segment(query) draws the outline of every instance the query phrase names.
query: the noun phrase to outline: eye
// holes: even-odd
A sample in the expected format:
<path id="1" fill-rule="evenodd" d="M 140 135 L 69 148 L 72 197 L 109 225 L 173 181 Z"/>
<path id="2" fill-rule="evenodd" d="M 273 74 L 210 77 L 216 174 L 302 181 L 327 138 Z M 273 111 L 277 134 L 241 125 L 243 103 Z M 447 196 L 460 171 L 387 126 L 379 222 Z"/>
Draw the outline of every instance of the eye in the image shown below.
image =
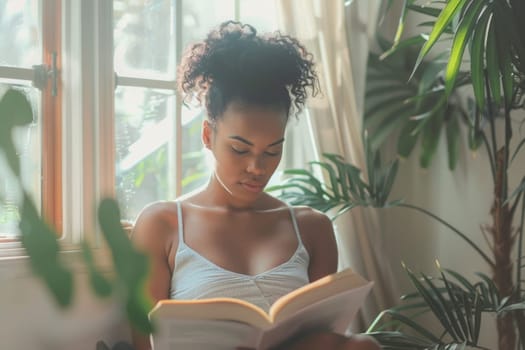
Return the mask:
<path id="1" fill-rule="evenodd" d="M 265 154 L 269 156 L 275 157 L 280 155 L 281 153 L 281 151 L 274 152 L 266 151 Z"/>
<path id="2" fill-rule="evenodd" d="M 231 148 L 233 152 L 240 155 L 248 153 L 248 151 L 246 150 L 238 149 L 232 146 Z"/>

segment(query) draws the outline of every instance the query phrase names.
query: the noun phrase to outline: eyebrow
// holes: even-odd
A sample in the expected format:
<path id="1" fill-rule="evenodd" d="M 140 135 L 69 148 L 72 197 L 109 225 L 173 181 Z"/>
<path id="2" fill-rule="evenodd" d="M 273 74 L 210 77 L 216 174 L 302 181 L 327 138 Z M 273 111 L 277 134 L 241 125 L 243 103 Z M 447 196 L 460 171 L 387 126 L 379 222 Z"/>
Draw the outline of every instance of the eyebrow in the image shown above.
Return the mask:
<path id="1" fill-rule="evenodd" d="M 255 144 L 240 136 L 234 135 L 229 137 L 230 139 L 234 139 L 244 143 L 248 145 L 252 146 Z M 277 145 L 283 143 L 285 139 L 283 138 L 280 139 L 268 145 L 267 147 L 269 147 Z"/>

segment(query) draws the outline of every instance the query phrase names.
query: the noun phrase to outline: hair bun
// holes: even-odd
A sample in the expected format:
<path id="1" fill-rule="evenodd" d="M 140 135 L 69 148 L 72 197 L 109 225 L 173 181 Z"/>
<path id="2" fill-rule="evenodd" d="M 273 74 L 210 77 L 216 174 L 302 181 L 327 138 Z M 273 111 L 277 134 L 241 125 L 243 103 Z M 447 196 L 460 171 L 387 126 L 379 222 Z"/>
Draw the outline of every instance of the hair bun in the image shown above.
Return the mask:
<path id="1" fill-rule="evenodd" d="M 219 88 L 227 88 L 231 93 L 242 94 L 242 90 L 254 94 L 267 94 L 273 91 L 289 91 L 296 107 L 300 109 L 304 103 L 306 96 L 306 88 L 310 87 L 315 95 L 317 87 L 317 77 L 313 68 L 312 57 L 296 39 L 278 33 L 263 35 L 258 35 L 256 29 L 250 25 L 232 21 L 221 23 L 218 29 L 210 32 L 205 40 L 190 47 L 183 57 L 179 72 L 179 88 L 185 95 L 196 95 L 201 102 L 212 84 Z"/>

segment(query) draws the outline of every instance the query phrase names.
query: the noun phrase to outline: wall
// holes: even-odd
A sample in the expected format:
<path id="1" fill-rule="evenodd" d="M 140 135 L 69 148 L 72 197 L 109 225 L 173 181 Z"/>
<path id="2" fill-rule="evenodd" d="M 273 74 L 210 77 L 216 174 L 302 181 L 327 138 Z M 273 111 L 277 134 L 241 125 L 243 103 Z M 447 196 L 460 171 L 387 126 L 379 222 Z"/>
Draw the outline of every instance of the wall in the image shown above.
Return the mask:
<path id="1" fill-rule="evenodd" d="M 32 276 L 27 266 L 27 260 L 0 260 L 0 349 L 27 350 L 95 350 L 97 341 L 102 340 L 111 346 L 118 341 L 124 340 L 129 341 L 129 330 L 122 310 L 115 298 L 100 299 L 95 297 L 88 282 L 86 273 L 80 268 L 75 268 L 75 286 L 74 297 L 71 307 L 66 309 L 60 309 L 52 298 L 41 281 Z"/>
<path id="2" fill-rule="evenodd" d="M 448 169 L 445 138 L 441 140 L 439 150 L 430 168 L 426 170 L 419 168 L 417 148 L 409 160 L 402 161 L 391 198 L 404 198 L 405 202 L 422 207 L 441 217 L 464 233 L 486 253 L 490 255 L 487 243 L 481 232 L 480 226 L 491 223 L 491 218 L 489 213 L 492 199 L 492 178 L 487 157 L 483 148 L 475 153 L 470 151 L 465 143 L 468 138 L 462 137 L 460 162 L 454 173 Z M 436 276 L 438 272 L 435 266 L 435 259 L 439 260 L 442 267 L 453 269 L 463 274 L 473 282 L 478 280 L 475 272 L 482 272 L 491 275 L 491 271 L 483 259 L 463 240 L 453 232 L 436 221 L 420 213 L 405 208 L 393 208 L 380 211 L 384 237 L 387 241 L 386 246 L 390 247 L 389 260 L 402 292 L 406 293 L 414 290 L 401 266 L 401 260 L 412 270 Z M 513 162 L 509 189 L 514 190 L 525 173 L 525 158 L 523 154 Z M 484 330 L 481 334 L 485 339 L 487 348 L 495 348 L 495 324 L 489 321 L 484 324 Z M 515 125 L 514 148 L 525 135 L 521 131 L 517 122 Z M 516 113 L 515 120 L 524 120 L 524 113 Z"/>

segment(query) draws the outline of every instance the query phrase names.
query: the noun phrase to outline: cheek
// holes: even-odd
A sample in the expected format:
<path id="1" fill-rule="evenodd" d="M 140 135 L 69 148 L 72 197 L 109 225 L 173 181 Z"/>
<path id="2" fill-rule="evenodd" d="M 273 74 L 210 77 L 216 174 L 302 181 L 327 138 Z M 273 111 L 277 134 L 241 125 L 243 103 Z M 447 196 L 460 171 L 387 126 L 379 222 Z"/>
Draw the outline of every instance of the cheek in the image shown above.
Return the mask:
<path id="1" fill-rule="evenodd" d="M 229 174 L 238 173 L 242 169 L 243 163 L 242 159 L 234 154 L 228 149 L 221 150 L 214 150 L 215 163 L 217 170 L 219 170 L 223 173 L 231 173 Z"/>
<path id="2" fill-rule="evenodd" d="M 273 173 L 279 165 L 282 158 L 282 156 L 277 156 L 279 157 L 268 157 L 266 161 L 266 168 L 268 172 Z M 272 174 L 267 174 L 270 175 Z"/>

